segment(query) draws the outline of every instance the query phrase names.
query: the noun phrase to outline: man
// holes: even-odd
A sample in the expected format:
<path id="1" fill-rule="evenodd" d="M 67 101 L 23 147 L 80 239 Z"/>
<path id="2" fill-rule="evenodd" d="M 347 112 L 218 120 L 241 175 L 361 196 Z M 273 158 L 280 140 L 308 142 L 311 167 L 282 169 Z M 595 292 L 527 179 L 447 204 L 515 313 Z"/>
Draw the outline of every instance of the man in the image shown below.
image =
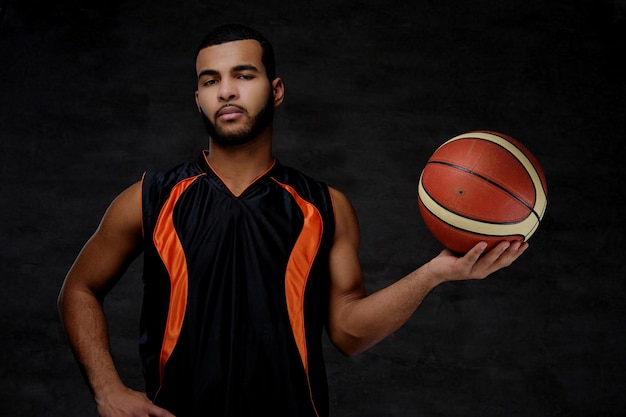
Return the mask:
<path id="1" fill-rule="evenodd" d="M 210 31 L 198 50 L 196 64 L 198 80 L 196 102 L 209 134 L 209 147 L 198 159 L 167 170 L 144 173 L 142 180 L 126 189 L 111 203 L 100 224 L 71 267 L 59 295 L 59 309 L 72 348 L 93 394 L 100 416 L 245 416 L 261 414 L 292 416 L 328 416 L 328 390 L 322 352 L 321 332 L 325 329 L 335 347 L 350 357 L 366 350 L 404 325 L 432 289 L 447 280 L 481 279 L 513 262 L 527 249 L 527 243 L 502 243 L 484 255 L 485 243 L 479 243 L 461 258 L 445 250 L 426 264 L 383 289 L 369 295 L 365 291 L 358 257 L 359 229 L 355 214 L 347 198 L 339 191 L 277 162 L 272 151 L 272 113 L 284 99 L 284 83 L 275 75 L 273 49 L 262 35 L 242 25 L 225 25 Z M 139 252 L 144 251 L 144 295 L 141 320 L 140 346 L 148 395 L 128 389 L 120 379 L 109 350 L 106 323 L 102 307 L 105 296 Z"/>

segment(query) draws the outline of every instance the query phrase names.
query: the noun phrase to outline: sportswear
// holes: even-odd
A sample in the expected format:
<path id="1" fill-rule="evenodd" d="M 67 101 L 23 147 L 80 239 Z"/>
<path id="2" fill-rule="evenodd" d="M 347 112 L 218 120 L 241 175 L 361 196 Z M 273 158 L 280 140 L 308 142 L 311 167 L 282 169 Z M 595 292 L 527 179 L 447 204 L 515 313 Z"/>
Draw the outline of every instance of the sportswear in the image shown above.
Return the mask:
<path id="1" fill-rule="evenodd" d="M 322 349 L 321 334 L 327 321 L 329 283 L 328 256 L 335 229 L 332 201 L 327 185 L 277 161 L 238 196 L 234 195 L 207 162 L 207 150 L 197 160 L 184 163 L 171 169 L 145 172 L 142 179 L 142 207 L 144 242 L 144 292 L 141 315 L 139 344 L 148 396 L 155 404 L 167 409 L 178 417 L 271 415 L 297 417 L 322 417 L 328 415 L 328 389 Z"/>

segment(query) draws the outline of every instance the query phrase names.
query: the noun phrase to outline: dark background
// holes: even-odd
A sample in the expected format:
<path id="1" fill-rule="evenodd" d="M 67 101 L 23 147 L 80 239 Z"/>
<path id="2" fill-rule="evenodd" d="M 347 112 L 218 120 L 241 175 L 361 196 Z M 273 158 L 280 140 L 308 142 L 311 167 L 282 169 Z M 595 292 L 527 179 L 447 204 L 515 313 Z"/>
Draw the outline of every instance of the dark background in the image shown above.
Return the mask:
<path id="1" fill-rule="evenodd" d="M 286 85 L 286 100 L 277 113 L 275 147 L 278 158 L 344 191 L 353 202 L 362 226 L 362 262 L 369 291 L 384 287 L 435 256 L 442 249 L 425 228 L 416 206 L 416 182 L 424 163 L 438 145 L 452 136 L 476 129 L 498 130 L 522 141 L 542 163 L 549 186 L 547 213 L 526 254 L 515 264 L 483 281 L 447 283 L 435 289 L 407 324 L 388 339 L 356 358 L 346 359 L 327 345 L 332 416 L 621 416 L 626 414 L 626 296 L 623 231 L 625 82 L 624 52 L 626 0 L 338 1 L 68 1 L 0 0 L 0 132 L 1 168 L 0 416 L 93 416 L 93 403 L 66 343 L 56 311 L 56 297 L 66 271 L 114 196 L 150 168 L 170 166 L 196 155 L 207 143 L 194 103 L 194 49 L 206 30 L 216 24 L 237 21 L 262 30 L 275 44 L 279 73 Z M 125 382 L 142 390 L 136 340 L 141 284 L 138 261 L 106 300 L 113 350 Z"/>

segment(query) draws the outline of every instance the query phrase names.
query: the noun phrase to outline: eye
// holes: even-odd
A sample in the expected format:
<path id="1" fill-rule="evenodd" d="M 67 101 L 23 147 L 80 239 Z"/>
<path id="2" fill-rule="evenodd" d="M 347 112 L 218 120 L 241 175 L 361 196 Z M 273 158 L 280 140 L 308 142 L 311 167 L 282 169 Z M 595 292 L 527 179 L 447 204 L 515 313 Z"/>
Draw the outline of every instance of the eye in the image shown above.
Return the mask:
<path id="1" fill-rule="evenodd" d="M 240 79 L 247 80 L 251 80 L 255 77 L 252 75 L 246 74 L 242 74 L 237 77 Z"/>
<path id="2" fill-rule="evenodd" d="M 207 86 L 211 86 L 217 84 L 218 81 L 215 79 L 208 79 L 203 82 L 203 85 Z"/>

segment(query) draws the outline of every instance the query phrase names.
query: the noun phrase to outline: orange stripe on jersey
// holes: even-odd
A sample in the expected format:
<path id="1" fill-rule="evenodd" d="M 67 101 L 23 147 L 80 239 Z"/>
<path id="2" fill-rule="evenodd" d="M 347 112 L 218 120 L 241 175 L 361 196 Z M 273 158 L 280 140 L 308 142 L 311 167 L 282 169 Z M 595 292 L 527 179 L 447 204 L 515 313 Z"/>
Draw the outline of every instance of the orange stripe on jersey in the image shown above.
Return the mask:
<path id="1" fill-rule="evenodd" d="M 315 206 L 299 196 L 295 189 L 285 184 L 278 183 L 291 194 L 302 211 L 304 216 L 304 222 L 302 230 L 298 238 L 288 261 L 285 282 L 286 299 L 291 326 L 305 371 L 308 377 L 308 366 L 304 317 L 304 295 L 307 281 L 311 267 L 321 243 L 323 224 L 321 215 Z"/>
<path id="2" fill-rule="evenodd" d="M 160 212 L 154 231 L 153 240 L 160 257 L 168 272 L 170 280 L 170 299 L 167 319 L 160 356 L 159 370 L 161 383 L 163 382 L 164 368 L 178 340 L 182 326 L 187 302 L 188 276 L 186 257 L 173 222 L 173 211 L 181 195 L 198 177 L 205 174 L 201 174 L 184 180 L 175 185 Z"/>

